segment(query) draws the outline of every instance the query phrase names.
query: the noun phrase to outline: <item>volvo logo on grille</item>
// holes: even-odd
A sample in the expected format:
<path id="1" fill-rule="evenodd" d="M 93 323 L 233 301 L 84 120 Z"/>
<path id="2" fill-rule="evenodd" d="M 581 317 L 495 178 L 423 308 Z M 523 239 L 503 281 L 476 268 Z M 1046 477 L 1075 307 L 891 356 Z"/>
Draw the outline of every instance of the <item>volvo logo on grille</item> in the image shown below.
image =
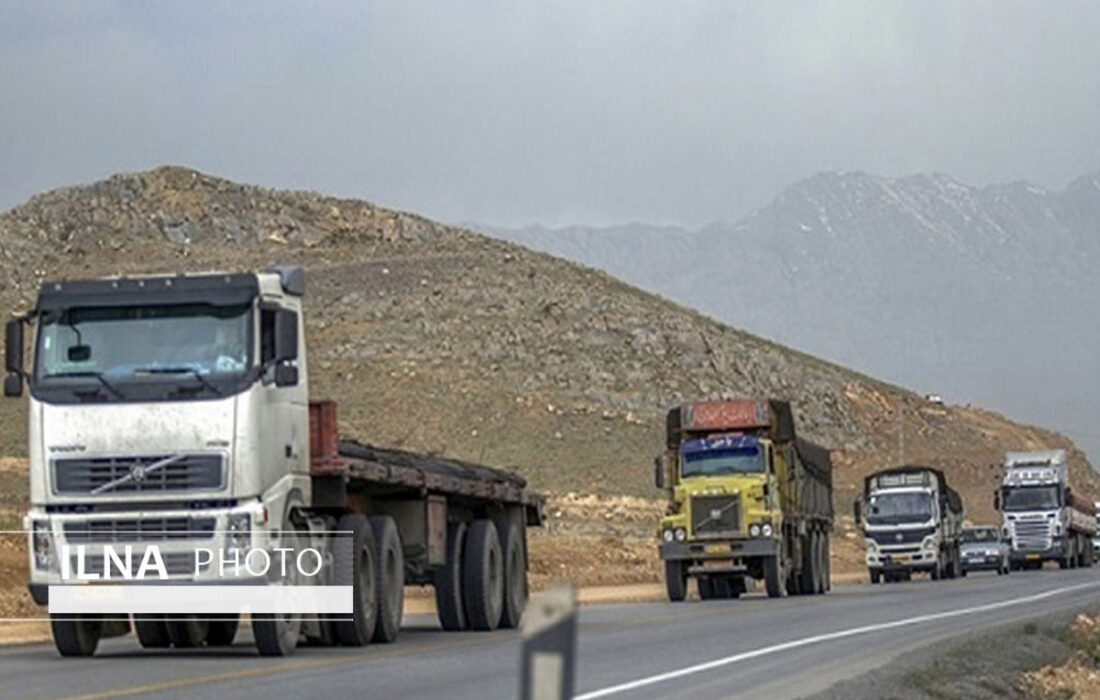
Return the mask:
<path id="1" fill-rule="evenodd" d="M 130 469 L 130 476 L 132 481 L 138 483 L 143 482 L 146 476 L 146 471 L 144 466 L 140 465 L 136 465 Z"/>
<path id="2" fill-rule="evenodd" d="M 723 511 L 720 509 L 712 509 L 710 512 L 710 518 L 716 520 L 720 519 L 722 515 Z"/>

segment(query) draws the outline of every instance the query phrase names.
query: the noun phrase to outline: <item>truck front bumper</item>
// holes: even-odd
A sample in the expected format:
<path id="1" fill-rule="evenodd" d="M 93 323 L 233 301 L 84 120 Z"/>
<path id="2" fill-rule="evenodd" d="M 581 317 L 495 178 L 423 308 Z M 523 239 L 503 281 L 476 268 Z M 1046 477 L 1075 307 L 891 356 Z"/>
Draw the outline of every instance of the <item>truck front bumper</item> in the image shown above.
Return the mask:
<path id="1" fill-rule="evenodd" d="M 1055 540 L 1049 548 L 1041 549 L 1018 549 L 1014 548 L 1010 553 L 1010 561 L 1014 564 L 1021 564 L 1029 562 L 1041 562 L 1060 559 L 1064 556 L 1065 551 L 1063 541 Z"/>
<path id="2" fill-rule="evenodd" d="M 866 564 L 869 569 L 885 572 L 902 571 L 931 571 L 936 568 L 938 560 L 938 552 L 934 550 L 926 550 L 915 548 L 908 548 L 903 550 L 893 551 L 885 550 L 867 551 L 866 556 Z"/>
<path id="3" fill-rule="evenodd" d="M 109 546 L 121 558 L 128 547 L 132 553 L 131 573 L 137 572 L 147 550 L 156 547 L 168 576 L 162 580 L 154 569 L 147 569 L 145 578 L 127 578 L 112 563 L 110 585 L 175 585 L 184 584 L 257 585 L 269 582 L 270 574 L 256 576 L 253 570 L 259 568 L 261 557 L 254 557 L 252 570 L 246 564 L 248 553 L 258 549 L 269 550 L 273 545 L 260 501 L 249 501 L 242 505 L 196 509 L 50 513 L 39 507 L 33 507 L 26 517 L 30 578 L 28 589 L 37 604 L 47 604 L 50 585 L 95 585 L 104 581 L 77 580 L 78 559 L 82 559 L 85 573 L 101 576 L 104 565 L 104 554 Z M 37 547 L 35 531 L 39 540 L 46 534 L 49 543 L 47 556 Z M 64 577 L 60 560 L 62 556 L 69 556 L 68 578 Z M 249 528 L 242 532 L 239 528 L 245 514 Z"/>
<path id="4" fill-rule="evenodd" d="M 751 538 L 704 541 L 670 542 L 662 542 L 659 546 L 660 559 L 692 562 L 688 568 L 688 574 L 709 573 L 734 573 L 746 571 L 748 567 L 746 560 L 751 559 L 777 556 L 779 552 L 779 543 L 776 539 L 759 537 Z"/>

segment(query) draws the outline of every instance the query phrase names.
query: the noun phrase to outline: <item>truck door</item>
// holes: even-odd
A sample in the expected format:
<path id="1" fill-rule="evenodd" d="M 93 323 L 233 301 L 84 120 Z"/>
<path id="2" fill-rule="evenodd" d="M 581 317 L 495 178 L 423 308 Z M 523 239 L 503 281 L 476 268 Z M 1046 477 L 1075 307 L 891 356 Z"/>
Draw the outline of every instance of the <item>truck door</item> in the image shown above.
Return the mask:
<path id="1" fill-rule="evenodd" d="M 308 473 L 309 464 L 308 417 L 308 391 L 304 369 L 304 348 L 298 310 L 273 307 L 262 307 L 260 315 L 260 346 L 261 366 L 265 368 L 261 379 L 263 398 L 272 424 L 264 427 L 261 449 L 264 464 L 278 465 L 283 472 Z M 293 322 L 297 329 L 298 345 L 294 358 L 278 358 L 280 325 Z"/>

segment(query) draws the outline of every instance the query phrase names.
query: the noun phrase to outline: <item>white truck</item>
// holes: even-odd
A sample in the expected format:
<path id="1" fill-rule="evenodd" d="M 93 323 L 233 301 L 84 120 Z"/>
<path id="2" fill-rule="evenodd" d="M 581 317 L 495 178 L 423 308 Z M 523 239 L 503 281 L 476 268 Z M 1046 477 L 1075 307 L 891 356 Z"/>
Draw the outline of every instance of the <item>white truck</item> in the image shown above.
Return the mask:
<path id="1" fill-rule="evenodd" d="M 1093 563 L 1092 537 L 1097 533 L 1097 521 L 1094 504 L 1075 495 L 1068 484 L 1068 470 L 1065 450 L 1008 452 L 1004 458 L 1002 486 L 995 497 L 995 507 L 1002 512 L 1003 532 L 1011 547 L 1010 560 L 1013 569 L 1040 568 L 1046 560 L 1057 560 L 1062 568 L 1087 567 Z"/>
<path id="2" fill-rule="evenodd" d="M 515 474 L 486 467 L 339 440 L 333 402 L 311 401 L 302 304 L 306 277 L 300 267 L 278 267 L 261 273 L 152 276 L 43 283 L 34 310 L 7 323 L 5 395 L 18 398 L 29 384 L 29 440 L 30 508 L 25 521 L 29 539 L 30 591 L 38 604 L 48 604 L 51 585 L 72 563 L 60 553 L 78 550 L 110 573 L 106 549 L 159 547 L 170 584 L 226 583 L 226 574 L 195 559 L 199 548 L 266 553 L 312 546 L 328 566 L 317 582 L 351 585 L 353 613 L 341 616 L 253 614 L 251 627 L 260 654 L 284 657 L 300 642 L 353 645 L 392 641 L 399 631 L 405 583 L 434 585 L 441 625 L 448 630 L 516 627 L 527 600 L 527 526 L 541 524 L 543 501 Z M 238 615 L 176 615 L 168 604 L 162 614 L 134 615 L 133 626 L 143 647 L 188 647 L 231 644 L 238 628 Z M 50 615 L 54 641 L 62 656 L 92 656 L 101 636 L 128 632 L 130 618 L 108 621 L 97 615 Z M 32 367 L 24 367 L 24 329 L 35 324 Z M 237 570 L 231 583 L 270 584 Z"/>
<path id="3" fill-rule="evenodd" d="M 928 572 L 934 580 L 954 578 L 962 573 L 960 548 L 965 509 L 958 493 L 948 485 L 942 471 L 926 466 L 900 466 L 879 471 L 865 477 L 863 498 L 854 503 L 854 515 L 865 536 L 867 566 L 871 583 L 908 580 L 914 572 Z"/>

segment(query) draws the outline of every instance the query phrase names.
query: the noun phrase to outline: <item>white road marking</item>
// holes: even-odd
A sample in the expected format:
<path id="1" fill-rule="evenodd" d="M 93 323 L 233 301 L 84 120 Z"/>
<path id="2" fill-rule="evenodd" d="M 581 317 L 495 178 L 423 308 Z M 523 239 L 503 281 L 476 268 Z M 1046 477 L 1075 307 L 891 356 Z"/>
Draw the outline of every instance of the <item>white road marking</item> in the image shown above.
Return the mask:
<path id="1" fill-rule="evenodd" d="M 934 613 L 887 622 L 846 629 L 790 641 L 737 654 L 647 677 L 574 696 L 574 700 L 592 700 L 622 693 L 775 653 L 823 642 L 932 621 L 994 610 L 1034 602 L 1083 589 L 1100 587 L 1100 581 L 1057 588 L 1023 597 L 971 607 Z"/>

